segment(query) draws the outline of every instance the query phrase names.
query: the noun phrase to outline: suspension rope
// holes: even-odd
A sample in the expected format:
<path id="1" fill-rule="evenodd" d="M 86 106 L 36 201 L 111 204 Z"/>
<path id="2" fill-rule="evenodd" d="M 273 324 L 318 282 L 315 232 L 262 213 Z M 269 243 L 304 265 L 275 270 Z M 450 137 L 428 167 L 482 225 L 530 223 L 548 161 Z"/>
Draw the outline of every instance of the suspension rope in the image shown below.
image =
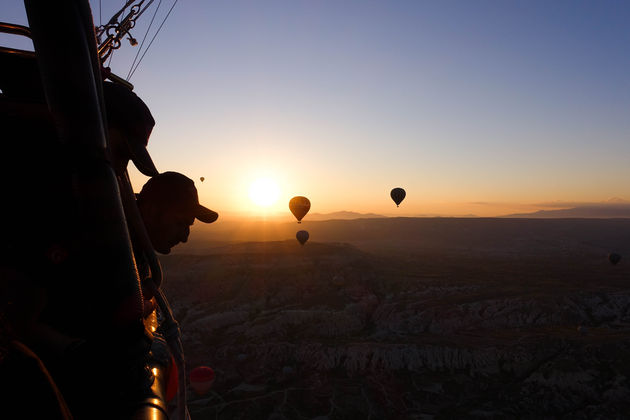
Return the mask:
<path id="1" fill-rule="evenodd" d="M 154 1 L 155 0 L 149 0 L 149 1 L 137 14 L 134 19 L 135 20 L 137 20 L 146 10 Z M 141 7 L 144 2 L 144 0 L 143 0 L 136 6 Z"/>
<path id="2" fill-rule="evenodd" d="M 150 48 L 155 39 L 158 34 L 171 13 L 176 4 L 177 4 L 178 0 L 175 0 L 173 4 L 162 22 L 151 40 L 149 44 L 140 58 L 135 67 L 131 72 L 127 79 L 128 80 L 131 78 L 137 69 L 147 52 Z"/>
<path id="3" fill-rule="evenodd" d="M 155 10 L 151 20 L 148 26 L 141 43 L 139 48 L 138 49 L 130 68 L 126 78 L 127 82 L 130 79 L 134 65 L 135 65 L 146 39 L 152 25 L 163 0 L 160 0 Z M 143 11 L 146 10 L 147 5 Z"/>
<path id="4" fill-rule="evenodd" d="M 111 63 L 115 50 L 112 50 L 109 56 L 109 59 L 107 65 L 104 67 L 109 67 Z"/>

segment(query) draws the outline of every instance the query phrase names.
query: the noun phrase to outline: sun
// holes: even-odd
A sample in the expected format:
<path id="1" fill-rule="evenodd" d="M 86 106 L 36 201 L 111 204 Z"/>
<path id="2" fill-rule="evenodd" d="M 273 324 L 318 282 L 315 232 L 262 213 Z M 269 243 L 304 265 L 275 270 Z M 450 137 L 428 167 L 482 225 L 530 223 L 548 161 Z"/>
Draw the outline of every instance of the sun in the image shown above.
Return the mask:
<path id="1" fill-rule="evenodd" d="M 251 184 L 249 192 L 250 199 L 257 205 L 263 207 L 267 207 L 273 205 L 278 200 L 280 191 L 278 185 L 274 180 L 267 178 L 259 178 Z"/>

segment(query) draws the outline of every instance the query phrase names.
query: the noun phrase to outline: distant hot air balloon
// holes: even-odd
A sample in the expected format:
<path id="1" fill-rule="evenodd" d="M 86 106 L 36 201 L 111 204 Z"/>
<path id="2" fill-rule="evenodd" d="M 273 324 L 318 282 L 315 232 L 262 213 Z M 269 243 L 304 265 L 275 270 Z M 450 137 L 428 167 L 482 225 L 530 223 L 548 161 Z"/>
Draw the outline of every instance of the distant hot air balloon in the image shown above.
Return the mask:
<path id="1" fill-rule="evenodd" d="M 203 182 L 204 182 L 205 178 L 206 177 L 200 177 L 200 181 Z"/>
<path id="2" fill-rule="evenodd" d="M 289 203 L 289 207 L 291 211 L 296 218 L 299 224 L 303 218 L 307 214 L 311 206 L 309 199 L 305 197 L 301 196 L 296 196 L 291 199 Z"/>
<path id="3" fill-rule="evenodd" d="M 309 238 L 309 234 L 308 232 L 304 230 L 301 230 L 296 233 L 296 237 L 302 246 L 303 245 L 306 243 Z"/>
<path id="4" fill-rule="evenodd" d="M 400 203 L 405 199 L 406 193 L 404 189 L 399 187 L 398 187 L 391 190 L 390 195 L 393 201 L 396 203 L 397 207 L 398 207 Z"/>
<path id="5" fill-rule="evenodd" d="M 205 366 L 200 366 L 193 369 L 190 374 L 190 384 L 193 390 L 200 396 L 206 395 L 211 388 L 215 378 L 215 373 L 212 368 Z"/>
<path id="6" fill-rule="evenodd" d="M 620 262 L 621 256 L 621 255 L 616 253 L 610 253 L 608 256 L 609 262 L 614 265 L 615 265 Z"/>

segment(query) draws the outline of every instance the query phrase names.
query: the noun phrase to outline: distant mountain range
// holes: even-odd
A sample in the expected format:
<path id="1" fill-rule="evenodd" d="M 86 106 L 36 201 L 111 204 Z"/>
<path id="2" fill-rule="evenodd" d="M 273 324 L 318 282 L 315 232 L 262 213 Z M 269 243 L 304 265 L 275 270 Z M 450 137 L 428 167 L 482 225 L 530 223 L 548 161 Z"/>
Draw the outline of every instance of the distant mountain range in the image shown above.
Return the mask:
<path id="1" fill-rule="evenodd" d="M 513 214 L 502 216 L 508 218 L 630 218 L 630 202 L 609 201 L 604 203 L 582 205 L 570 208 L 550 210 L 541 210 L 531 213 Z"/>
<path id="2" fill-rule="evenodd" d="M 540 210 L 528 213 L 518 213 L 496 216 L 498 218 L 522 218 L 545 219 L 572 218 L 593 218 L 597 219 L 620 218 L 630 218 L 630 201 L 618 198 L 613 198 L 606 201 L 597 203 L 561 202 L 541 203 L 538 207 L 548 207 L 550 210 Z M 404 217 L 408 218 L 467 219 L 480 217 L 473 214 L 448 215 L 434 214 L 421 214 L 398 216 L 391 214 L 362 213 L 350 211 L 337 211 L 329 213 L 308 213 L 304 220 L 305 222 L 314 221 L 320 222 L 325 221 L 344 220 L 383 219 Z M 230 224 L 235 222 L 239 224 L 255 222 L 276 223 L 295 223 L 294 217 L 287 211 L 259 215 L 234 212 L 221 212 L 219 222 L 210 226 L 210 231 L 222 230 L 218 225 Z"/>

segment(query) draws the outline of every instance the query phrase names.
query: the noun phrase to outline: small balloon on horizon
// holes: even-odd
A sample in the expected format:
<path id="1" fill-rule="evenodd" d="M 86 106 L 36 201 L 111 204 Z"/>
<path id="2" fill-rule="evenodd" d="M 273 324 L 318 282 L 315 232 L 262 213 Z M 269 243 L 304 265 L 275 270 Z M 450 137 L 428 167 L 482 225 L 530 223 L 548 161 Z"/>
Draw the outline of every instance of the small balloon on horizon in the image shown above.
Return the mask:
<path id="1" fill-rule="evenodd" d="M 206 177 L 200 177 L 200 181 L 203 182 L 204 182 L 205 178 Z"/>
<path id="2" fill-rule="evenodd" d="M 403 201 L 406 196 L 406 193 L 404 189 L 399 187 L 395 187 L 397 188 L 392 189 L 390 193 L 390 196 L 397 206 L 398 208 L 400 204 Z"/>

